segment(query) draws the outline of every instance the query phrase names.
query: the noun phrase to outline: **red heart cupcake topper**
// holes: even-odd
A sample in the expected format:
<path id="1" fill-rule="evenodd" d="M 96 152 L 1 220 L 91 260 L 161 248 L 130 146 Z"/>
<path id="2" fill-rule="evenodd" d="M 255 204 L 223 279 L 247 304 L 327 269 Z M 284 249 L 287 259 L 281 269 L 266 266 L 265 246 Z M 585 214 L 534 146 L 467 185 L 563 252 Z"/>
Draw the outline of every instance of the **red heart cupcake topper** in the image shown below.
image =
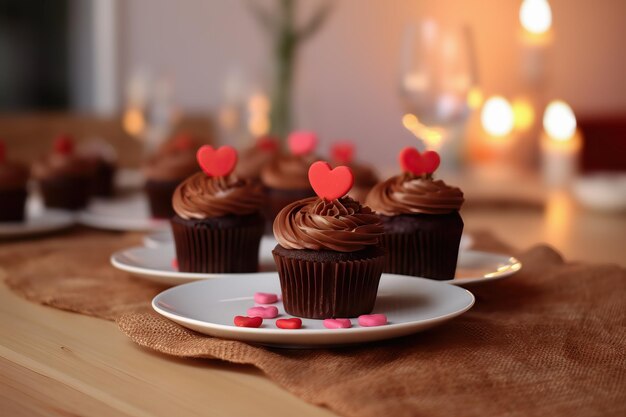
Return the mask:
<path id="1" fill-rule="evenodd" d="M 184 151 L 193 149 L 195 145 L 195 141 L 193 137 L 186 133 L 181 133 L 175 137 L 171 145 L 174 150 L 180 151 Z"/>
<path id="2" fill-rule="evenodd" d="M 418 150 L 412 147 L 405 147 L 399 154 L 399 162 L 403 171 L 417 175 L 432 174 L 438 167 L 440 163 L 440 158 L 437 152 L 431 151 L 427 151 L 422 154 L 420 154 Z"/>
<path id="3" fill-rule="evenodd" d="M 302 131 L 297 131 L 290 134 L 288 138 L 288 145 L 290 150 L 292 154 L 297 156 L 309 154 L 315 150 L 317 143 L 317 138 L 316 134 L 312 132 Z"/>
<path id="4" fill-rule="evenodd" d="M 54 141 L 53 148 L 55 152 L 64 155 L 69 155 L 73 153 L 74 149 L 74 141 L 72 137 L 68 135 L 59 135 Z"/>
<path id="5" fill-rule="evenodd" d="M 331 155 L 334 161 L 343 164 L 350 164 L 353 160 L 355 148 L 354 144 L 348 141 L 343 142 L 338 142 L 333 145 L 331 149 Z"/>
<path id="6" fill-rule="evenodd" d="M 197 152 L 197 161 L 202 169 L 208 176 L 217 177 L 223 177 L 229 175 L 235 168 L 237 161 L 237 152 L 233 147 L 225 146 L 215 149 L 209 145 L 203 145 Z"/>
<path id="7" fill-rule="evenodd" d="M 323 161 L 317 161 L 310 166 L 308 173 L 309 180 L 312 187 L 315 192 L 319 197 L 329 201 L 343 197 L 349 192 L 353 185 L 354 179 L 352 172 L 347 166 L 340 166 L 332 169 L 328 163 Z"/>
<path id="8" fill-rule="evenodd" d="M 269 136 L 262 136 L 257 139 L 256 143 L 256 147 L 261 150 L 267 152 L 275 152 L 278 148 L 278 141 L 276 138 Z"/>

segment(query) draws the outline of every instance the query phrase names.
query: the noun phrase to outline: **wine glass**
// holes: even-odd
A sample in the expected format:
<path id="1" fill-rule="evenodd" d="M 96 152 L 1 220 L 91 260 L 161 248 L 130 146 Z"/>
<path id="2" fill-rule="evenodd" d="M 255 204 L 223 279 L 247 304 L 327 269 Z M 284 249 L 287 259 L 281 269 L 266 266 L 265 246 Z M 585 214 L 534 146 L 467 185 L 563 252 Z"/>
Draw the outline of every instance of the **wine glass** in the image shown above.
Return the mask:
<path id="1" fill-rule="evenodd" d="M 426 19 L 407 25 L 401 52 L 400 77 L 400 90 L 405 113 L 403 120 L 404 126 L 422 140 L 425 148 L 437 150 L 441 154 L 442 169 L 455 170 L 460 166 L 464 130 L 470 111 L 468 103 L 468 95 L 476 83 L 476 67 L 470 29 L 463 25 L 445 25 L 431 19 Z"/>

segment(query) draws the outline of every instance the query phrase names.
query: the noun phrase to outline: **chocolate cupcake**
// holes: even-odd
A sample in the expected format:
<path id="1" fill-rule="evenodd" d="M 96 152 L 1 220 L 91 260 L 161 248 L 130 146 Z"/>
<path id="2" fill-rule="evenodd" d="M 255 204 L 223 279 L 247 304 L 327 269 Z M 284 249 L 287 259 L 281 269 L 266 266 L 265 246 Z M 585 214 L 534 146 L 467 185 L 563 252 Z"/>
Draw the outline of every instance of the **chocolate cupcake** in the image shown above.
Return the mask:
<path id="1" fill-rule="evenodd" d="M 6 158 L 6 148 L 4 143 L 0 141 L 0 222 L 20 222 L 24 220 L 25 216 L 25 204 L 27 196 L 27 182 L 29 177 L 29 173 L 27 167 L 21 163 L 10 161 Z"/>
<path id="2" fill-rule="evenodd" d="M 358 201 L 364 203 L 367 195 L 372 188 L 378 183 L 379 179 L 373 168 L 368 165 L 360 163 L 354 161 L 354 157 L 355 149 L 354 144 L 348 141 L 334 143 L 331 149 L 331 156 L 333 165 L 346 165 L 351 169 L 354 175 L 354 185 L 348 195 Z"/>
<path id="3" fill-rule="evenodd" d="M 180 135 L 163 145 L 143 166 L 143 171 L 146 178 L 145 189 L 149 202 L 151 214 L 156 218 L 170 218 L 175 215 L 172 205 L 172 197 L 177 186 L 186 178 L 199 171 L 196 159 L 196 153 L 199 147 L 198 142 L 186 135 Z"/>
<path id="4" fill-rule="evenodd" d="M 367 196 L 367 204 L 379 214 L 385 228 L 384 245 L 388 253 L 384 272 L 423 277 L 439 280 L 454 279 L 460 241 L 464 225 L 459 210 L 464 201 L 463 192 L 458 188 L 449 186 L 441 180 L 433 180 L 432 174 L 439 164 L 438 154 L 428 151 L 421 156 L 415 148 L 405 148 L 400 155 L 401 164 L 405 172 L 401 175 L 390 178 L 376 185 Z"/>
<path id="5" fill-rule="evenodd" d="M 349 190 L 353 181 L 352 174 L 348 167 L 339 167 L 332 171 L 326 162 L 319 161 L 311 166 L 311 182 L 320 197 L 311 197 L 289 204 L 280 211 L 273 224 L 273 230 L 278 243 L 273 252 L 280 279 L 284 307 L 286 312 L 295 316 L 318 319 L 338 317 L 354 317 L 371 312 L 374 306 L 380 278 L 384 264 L 385 254 L 380 245 L 383 229 L 380 220 L 373 211 L 349 197 L 343 197 Z"/>
<path id="6" fill-rule="evenodd" d="M 261 170 L 274 159 L 278 152 L 278 142 L 275 138 L 269 137 L 261 137 L 256 140 L 255 144 L 239 152 L 237 166 L 235 170 L 235 175 L 240 178 L 260 181 Z"/>
<path id="7" fill-rule="evenodd" d="M 241 273 L 258 271 L 258 250 L 264 227 L 264 219 L 260 212 L 264 202 L 264 194 L 260 184 L 230 175 L 236 163 L 236 151 L 228 146 L 216 150 L 206 145 L 198 149 L 198 160 L 204 172 L 197 173 L 186 179 L 176 188 L 172 200 L 172 204 L 175 214 L 171 221 L 179 270 L 183 272 L 214 273 Z"/>
<path id="8" fill-rule="evenodd" d="M 54 143 L 53 150 L 50 154 L 35 161 L 32 167 L 32 175 L 39 187 L 44 199 L 44 203 L 47 207 L 71 210 L 78 210 L 85 207 L 91 194 L 91 189 L 95 167 L 92 161 L 76 153 L 73 139 L 68 136 L 59 136 Z"/>
<path id="9" fill-rule="evenodd" d="M 316 135 L 311 132 L 293 132 L 287 140 L 291 154 L 283 154 L 278 156 L 265 166 L 261 172 L 261 181 L 265 187 L 268 198 L 268 202 L 265 208 L 265 215 L 268 221 L 268 231 L 270 230 L 274 219 L 282 208 L 295 201 L 315 195 L 308 180 L 308 168 L 317 159 L 313 154 L 317 141 Z"/>
<path id="10" fill-rule="evenodd" d="M 92 140 L 80 146 L 79 153 L 90 160 L 94 166 L 94 175 L 92 181 L 92 195 L 96 197 L 109 198 L 113 196 L 115 192 L 115 187 L 114 182 L 117 169 L 117 165 L 116 161 L 117 157 L 114 148 L 108 143 L 102 140 Z"/>

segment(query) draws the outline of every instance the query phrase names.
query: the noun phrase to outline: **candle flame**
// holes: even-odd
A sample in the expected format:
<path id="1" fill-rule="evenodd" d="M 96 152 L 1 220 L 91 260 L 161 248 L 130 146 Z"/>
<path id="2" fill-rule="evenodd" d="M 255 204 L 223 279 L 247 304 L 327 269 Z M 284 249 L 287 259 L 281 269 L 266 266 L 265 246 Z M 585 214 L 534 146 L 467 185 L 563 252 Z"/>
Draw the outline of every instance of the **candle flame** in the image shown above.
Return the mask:
<path id="1" fill-rule="evenodd" d="M 547 0 L 524 0 L 520 8 L 519 15 L 520 23 L 525 30 L 533 34 L 542 34 L 546 32 L 550 29 L 552 22 L 552 14 L 550 6 Z"/>
<path id="2" fill-rule="evenodd" d="M 555 100 L 548 104 L 544 113 L 543 120 L 543 126 L 548 135 L 555 140 L 564 142 L 571 140 L 575 133 L 577 124 L 575 116 L 570 106 L 562 100 Z"/>
<path id="3" fill-rule="evenodd" d="M 502 137 L 507 135 L 512 131 L 514 124 L 514 117 L 512 108 L 508 101 L 503 96 L 493 96 L 486 101 L 481 113 L 481 122 L 485 131 L 491 135 L 497 137 Z"/>

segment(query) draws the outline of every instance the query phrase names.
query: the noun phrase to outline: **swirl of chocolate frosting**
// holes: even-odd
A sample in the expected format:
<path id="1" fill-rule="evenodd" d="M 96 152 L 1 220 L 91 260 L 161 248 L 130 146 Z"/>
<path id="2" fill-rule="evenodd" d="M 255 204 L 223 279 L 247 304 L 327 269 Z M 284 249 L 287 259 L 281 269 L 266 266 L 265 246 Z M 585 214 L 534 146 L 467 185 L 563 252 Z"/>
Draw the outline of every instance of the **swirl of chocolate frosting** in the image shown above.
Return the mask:
<path id="1" fill-rule="evenodd" d="M 261 173 L 261 181 L 268 187 L 285 190 L 293 190 L 310 189 L 310 185 L 308 177 L 308 170 L 310 165 L 316 160 L 316 156 L 304 156 L 282 155 L 273 159 L 270 163 L 266 164 Z"/>
<path id="2" fill-rule="evenodd" d="M 356 201 L 348 197 L 330 201 L 326 201 L 317 197 L 313 197 L 297 201 L 283 208 L 276 218 L 273 225 L 273 232 L 279 244 L 286 249 L 330 250 L 341 252 L 355 252 L 370 246 L 377 246 L 383 233 L 383 227 L 381 221 L 369 207 L 362 206 Z"/>
<path id="3" fill-rule="evenodd" d="M 444 214 L 459 210 L 464 201 L 463 193 L 459 188 L 446 185 L 442 180 L 436 180 L 405 174 L 392 177 L 376 185 L 367 196 L 366 203 L 379 214 L 390 216 L 402 214 L 422 213 L 429 214 Z"/>
<path id="4" fill-rule="evenodd" d="M 193 175 L 181 183 L 175 191 L 172 201 L 174 210 L 182 219 L 202 219 L 232 215 L 247 215 L 259 212 L 264 202 L 264 194 L 261 186 L 253 184 L 247 180 L 238 179 L 234 176 L 222 177 L 210 177 L 201 172 Z"/>

